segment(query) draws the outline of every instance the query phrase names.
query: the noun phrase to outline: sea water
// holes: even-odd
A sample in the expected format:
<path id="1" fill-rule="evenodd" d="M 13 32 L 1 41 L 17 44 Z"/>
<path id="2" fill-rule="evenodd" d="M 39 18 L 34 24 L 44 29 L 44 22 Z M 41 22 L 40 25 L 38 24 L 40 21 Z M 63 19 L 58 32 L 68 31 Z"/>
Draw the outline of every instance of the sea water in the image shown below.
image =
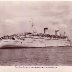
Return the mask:
<path id="1" fill-rule="evenodd" d="M 56 66 L 61 65 L 61 66 L 65 65 L 63 66 L 68 65 L 72 65 L 72 47 L 47 47 L 45 48 L 8 48 L 0 49 L 0 65 L 6 66 L 13 65 L 27 65 L 25 66 L 29 65 L 27 66 L 36 65 L 41 66 L 42 65 L 43 66 L 58 65 Z"/>

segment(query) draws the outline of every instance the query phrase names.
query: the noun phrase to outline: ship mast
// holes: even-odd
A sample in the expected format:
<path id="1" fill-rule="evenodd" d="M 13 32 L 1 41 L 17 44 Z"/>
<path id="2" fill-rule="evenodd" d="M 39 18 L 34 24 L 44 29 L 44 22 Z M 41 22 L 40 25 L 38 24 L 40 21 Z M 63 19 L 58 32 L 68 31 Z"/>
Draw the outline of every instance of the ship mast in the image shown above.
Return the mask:
<path id="1" fill-rule="evenodd" d="M 55 30 L 55 34 L 56 36 L 59 30 Z"/>
<path id="2" fill-rule="evenodd" d="M 32 29 L 34 27 L 33 23 L 33 19 L 31 17 L 32 23 Z"/>
<path id="3" fill-rule="evenodd" d="M 34 26 L 33 19 L 31 18 L 32 27 L 33 31 L 33 33 L 36 33 Z"/>

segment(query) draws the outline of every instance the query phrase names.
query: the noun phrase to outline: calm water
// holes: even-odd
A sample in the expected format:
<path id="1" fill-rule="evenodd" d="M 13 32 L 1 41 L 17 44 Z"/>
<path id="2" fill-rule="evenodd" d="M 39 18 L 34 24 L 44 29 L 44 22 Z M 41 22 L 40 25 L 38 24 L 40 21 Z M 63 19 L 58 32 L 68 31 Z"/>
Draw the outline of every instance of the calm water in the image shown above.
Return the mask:
<path id="1" fill-rule="evenodd" d="M 49 65 L 62 65 L 60 66 L 65 65 L 72 65 L 72 47 L 49 47 L 47 48 L 21 48 L 7 49 L 0 49 L 0 65 L 46 65 L 44 66 Z"/>

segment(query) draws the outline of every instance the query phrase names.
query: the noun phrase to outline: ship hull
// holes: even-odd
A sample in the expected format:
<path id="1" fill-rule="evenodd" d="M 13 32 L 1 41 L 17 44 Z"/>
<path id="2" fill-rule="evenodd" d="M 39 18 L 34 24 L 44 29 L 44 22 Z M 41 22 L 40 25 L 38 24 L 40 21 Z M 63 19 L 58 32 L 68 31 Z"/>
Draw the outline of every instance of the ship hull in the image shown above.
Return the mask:
<path id="1" fill-rule="evenodd" d="M 61 39 L 60 40 L 56 39 L 58 40 L 54 39 L 56 40 L 52 39 L 53 40 L 49 39 L 33 39 L 27 38 L 23 41 L 24 40 L 2 40 L 0 43 L 0 48 L 5 47 L 26 47 L 24 48 L 31 47 L 35 48 L 38 47 L 43 47 L 56 46 L 56 47 L 59 46 L 70 46 L 70 45 L 69 41 Z"/>

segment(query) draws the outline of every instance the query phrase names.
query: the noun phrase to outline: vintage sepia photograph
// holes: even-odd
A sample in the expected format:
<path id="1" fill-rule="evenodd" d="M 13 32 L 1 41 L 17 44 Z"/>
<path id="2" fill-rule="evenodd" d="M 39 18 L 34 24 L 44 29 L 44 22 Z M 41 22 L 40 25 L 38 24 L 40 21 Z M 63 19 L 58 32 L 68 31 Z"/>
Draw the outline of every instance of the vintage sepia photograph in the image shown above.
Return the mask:
<path id="1" fill-rule="evenodd" d="M 72 2 L 65 1 L 59 2 L 61 1 L 0 1 L 0 66 L 17 66 L 21 65 L 26 66 L 72 66 Z"/>

